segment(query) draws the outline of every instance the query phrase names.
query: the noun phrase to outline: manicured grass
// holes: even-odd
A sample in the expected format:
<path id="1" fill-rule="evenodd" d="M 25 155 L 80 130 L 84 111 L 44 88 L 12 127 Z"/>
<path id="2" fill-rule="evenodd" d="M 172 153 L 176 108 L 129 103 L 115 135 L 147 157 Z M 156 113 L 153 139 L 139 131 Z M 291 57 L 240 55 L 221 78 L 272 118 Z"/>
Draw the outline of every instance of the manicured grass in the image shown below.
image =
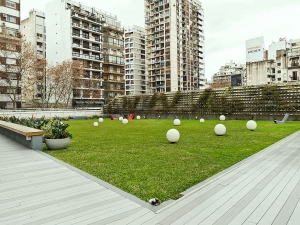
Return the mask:
<path id="1" fill-rule="evenodd" d="M 199 123 L 199 120 L 182 120 L 180 126 L 173 126 L 173 120 L 131 120 L 125 125 L 120 121 L 113 121 L 106 119 L 96 127 L 92 126 L 95 120 L 67 121 L 71 126 L 67 129 L 74 135 L 68 150 L 45 151 L 49 154 L 111 184 L 144 200 L 156 197 L 163 201 L 180 197 L 181 192 L 240 161 L 291 134 L 299 130 L 299 122 L 289 122 L 285 124 L 275 124 L 271 121 L 257 121 L 258 126 L 255 131 L 249 131 L 246 127 L 246 121 L 222 121 L 228 130 L 224 136 L 216 136 L 214 132 L 214 126 L 222 122 L 213 120 L 207 120 L 203 123 Z M 180 141 L 174 145 L 167 142 L 166 132 L 172 128 L 176 128 L 180 133 Z"/>

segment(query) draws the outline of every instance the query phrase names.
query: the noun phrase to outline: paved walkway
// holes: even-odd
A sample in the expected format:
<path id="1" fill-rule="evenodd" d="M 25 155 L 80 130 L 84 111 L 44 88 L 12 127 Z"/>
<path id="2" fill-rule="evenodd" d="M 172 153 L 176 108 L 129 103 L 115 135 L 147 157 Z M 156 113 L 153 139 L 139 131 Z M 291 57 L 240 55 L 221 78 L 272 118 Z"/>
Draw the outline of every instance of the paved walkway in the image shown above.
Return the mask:
<path id="1" fill-rule="evenodd" d="M 222 225 L 229 224 L 236 225 L 243 224 L 247 225 L 260 224 L 264 225 L 273 224 L 283 225 L 281 224 L 300 225 L 300 132 L 297 132 L 230 168 L 195 186 L 183 193 L 183 197 L 159 208 L 153 207 L 135 197 L 81 171 L 49 156 L 42 152 L 30 150 L 0 134 L 0 224 L 119 224 L 218 224 Z"/>

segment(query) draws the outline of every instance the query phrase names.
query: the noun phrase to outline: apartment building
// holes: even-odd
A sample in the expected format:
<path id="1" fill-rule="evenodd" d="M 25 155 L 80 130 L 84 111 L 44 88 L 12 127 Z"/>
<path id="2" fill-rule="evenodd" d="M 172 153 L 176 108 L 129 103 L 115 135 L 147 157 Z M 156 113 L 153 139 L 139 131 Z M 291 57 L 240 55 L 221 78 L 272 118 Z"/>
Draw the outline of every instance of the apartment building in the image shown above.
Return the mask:
<path id="1" fill-rule="evenodd" d="M 246 67 L 247 81 L 247 85 L 255 85 L 272 84 L 292 82 L 296 82 L 300 81 L 300 66 L 299 62 L 300 52 L 300 39 L 291 40 L 287 41 L 284 39 L 280 39 L 279 42 L 272 43 L 269 50 L 268 59 L 260 61 L 247 63 Z"/>
<path id="2" fill-rule="evenodd" d="M 116 96 L 125 94 L 124 64 L 124 31 L 121 26 L 121 22 L 118 21 L 116 16 L 101 13 L 103 20 L 102 29 L 103 43 L 102 41 L 103 51 L 103 73 L 102 77 L 103 83 L 103 94 L 104 102 L 108 103 L 113 100 Z"/>
<path id="3" fill-rule="evenodd" d="M 64 1 L 60 1 L 54 0 L 46 5 L 46 17 L 51 19 L 46 19 L 46 33 L 47 37 L 46 44 L 52 47 L 47 49 L 47 60 L 54 63 L 72 59 L 75 60 L 83 60 L 86 64 L 85 73 L 82 77 L 81 85 L 74 87 L 72 99 L 73 98 L 73 107 L 95 107 L 100 106 L 110 101 L 116 96 L 124 93 L 124 78 L 123 71 L 124 65 L 123 52 L 124 48 L 123 43 L 123 30 L 119 21 L 117 21 L 117 17 L 106 13 L 93 7 L 87 6 L 77 2 L 68 0 Z"/>
<path id="4" fill-rule="evenodd" d="M 225 66 L 221 66 L 218 72 L 212 76 L 212 81 L 211 86 L 214 88 L 228 87 L 241 86 L 245 84 L 246 80 L 246 67 L 244 64 L 236 63 L 232 61 L 230 63 L 226 63 Z"/>
<path id="5" fill-rule="evenodd" d="M 20 0 L 5 0 L 0 2 L 0 16 L 1 24 L 0 28 L 1 32 L 3 32 L 2 29 L 5 29 L 6 33 L 14 36 L 19 32 L 20 28 Z"/>
<path id="6" fill-rule="evenodd" d="M 125 52 L 125 91 L 126 95 L 135 94 L 145 94 L 147 87 L 147 81 L 145 71 L 145 30 L 144 28 L 135 25 L 124 28 L 124 34 L 125 46 L 124 44 Z"/>
<path id="7" fill-rule="evenodd" d="M 198 90 L 205 86 L 204 65 L 204 13 L 201 2 L 197 0 L 144 0 L 145 12 L 146 34 L 147 39 L 146 50 L 147 67 L 146 74 L 148 77 L 148 89 L 150 93 L 157 92 L 167 92 L 191 90 Z"/>
<path id="8" fill-rule="evenodd" d="M 288 80 L 291 81 L 300 81 L 300 39 L 293 39 L 295 40 L 290 40 L 289 43 L 290 46 L 286 53 L 287 57 L 288 76 Z"/>
<path id="9" fill-rule="evenodd" d="M 45 13 L 41 11 L 34 9 L 32 9 L 29 13 L 29 17 L 21 21 L 21 25 L 20 27 L 21 33 L 26 40 L 32 43 L 35 49 L 37 54 L 45 58 L 46 56 L 46 28 Z"/>
<path id="10" fill-rule="evenodd" d="M 18 59 L 20 48 L 20 0 L 11 0 L 9 1 L 1 1 L 0 4 L 0 70 L 0 108 L 12 108 L 14 107 L 19 108 L 22 106 L 21 89 L 21 83 L 19 73 L 20 71 L 18 66 L 19 62 Z"/>

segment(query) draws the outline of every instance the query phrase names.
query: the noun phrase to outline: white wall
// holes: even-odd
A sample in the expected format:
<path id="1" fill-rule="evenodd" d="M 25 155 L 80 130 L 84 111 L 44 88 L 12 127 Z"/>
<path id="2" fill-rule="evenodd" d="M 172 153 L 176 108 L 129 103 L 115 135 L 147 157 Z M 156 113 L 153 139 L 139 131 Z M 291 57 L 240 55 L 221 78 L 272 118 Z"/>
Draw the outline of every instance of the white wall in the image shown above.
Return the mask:
<path id="1" fill-rule="evenodd" d="M 286 44 L 287 44 L 286 40 L 282 40 L 284 41 L 273 42 L 269 47 L 268 52 L 268 60 L 272 60 L 270 59 L 276 60 L 276 51 L 279 50 L 286 49 Z"/>
<path id="2" fill-rule="evenodd" d="M 268 73 L 268 68 L 270 67 L 270 63 L 267 61 L 261 61 L 259 62 L 255 62 L 247 64 L 246 67 L 247 73 L 246 71 L 247 77 L 247 85 L 260 85 L 267 84 L 270 80 L 268 79 L 271 79 L 267 77 Z M 270 72 L 269 74 L 271 74 Z"/>
<path id="3" fill-rule="evenodd" d="M 25 36 L 26 40 L 27 41 L 31 42 L 35 48 L 36 44 L 35 35 L 34 25 L 32 21 L 31 22 L 30 18 L 28 18 L 26 19 L 21 21 L 20 30 L 22 35 Z"/>
<path id="4" fill-rule="evenodd" d="M 47 40 L 46 38 L 47 52 L 47 58 L 50 63 L 63 62 L 61 61 L 72 59 L 72 50 L 71 45 L 72 41 L 71 36 L 71 23 L 70 10 L 66 10 L 65 2 L 54 0 L 46 5 L 46 32 Z"/>

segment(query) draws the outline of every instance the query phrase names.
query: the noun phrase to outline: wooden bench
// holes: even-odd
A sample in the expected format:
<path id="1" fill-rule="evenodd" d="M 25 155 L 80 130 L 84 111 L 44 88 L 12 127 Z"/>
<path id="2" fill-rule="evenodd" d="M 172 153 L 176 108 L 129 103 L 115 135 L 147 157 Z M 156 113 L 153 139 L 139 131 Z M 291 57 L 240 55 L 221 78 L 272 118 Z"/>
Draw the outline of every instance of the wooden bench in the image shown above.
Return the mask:
<path id="1" fill-rule="evenodd" d="M 0 121 L 0 133 L 20 143 L 25 146 L 34 150 L 42 150 L 43 144 L 43 136 L 46 132 L 42 130 L 32 128 L 21 125 L 3 121 Z"/>

